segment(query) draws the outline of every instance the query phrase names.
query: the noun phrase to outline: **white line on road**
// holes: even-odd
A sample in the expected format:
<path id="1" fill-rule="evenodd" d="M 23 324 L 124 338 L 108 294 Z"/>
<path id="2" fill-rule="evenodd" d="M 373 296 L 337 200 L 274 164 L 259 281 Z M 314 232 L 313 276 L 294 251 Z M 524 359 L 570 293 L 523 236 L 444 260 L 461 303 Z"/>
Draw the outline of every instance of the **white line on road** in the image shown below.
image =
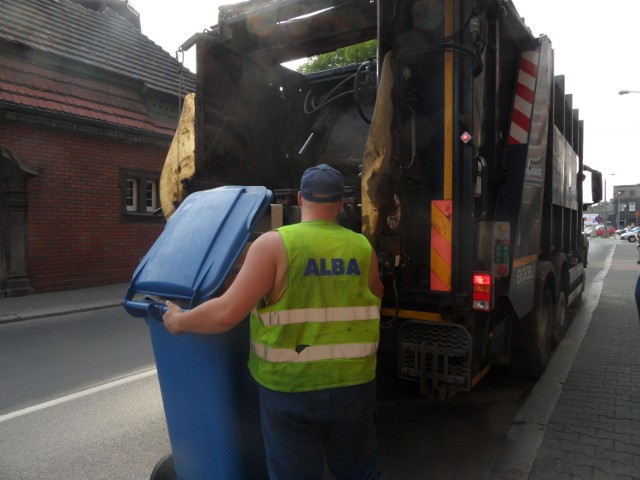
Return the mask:
<path id="1" fill-rule="evenodd" d="M 1 423 L 32 413 L 65 403 L 103 391 L 107 390 L 129 383 L 149 377 L 157 374 L 157 370 L 154 368 L 93 387 L 77 392 L 60 397 L 38 404 L 8 413 L 0 416 L 0 423 Z"/>

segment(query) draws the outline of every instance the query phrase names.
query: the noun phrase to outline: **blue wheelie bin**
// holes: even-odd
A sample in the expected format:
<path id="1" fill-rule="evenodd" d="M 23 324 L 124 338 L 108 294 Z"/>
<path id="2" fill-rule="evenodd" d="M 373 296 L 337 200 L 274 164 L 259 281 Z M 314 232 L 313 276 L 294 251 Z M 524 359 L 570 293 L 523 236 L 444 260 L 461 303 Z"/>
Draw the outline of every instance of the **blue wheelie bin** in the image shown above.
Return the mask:
<path id="1" fill-rule="evenodd" d="M 217 335 L 184 334 L 173 337 L 162 324 L 162 314 L 167 310 L 163 300 L 169 299 L 187 310 L 220 293 L 259 220 L 267 209 L 273 197 L 272 192 L 263 187 L 243 187 L 229 186 L 194 193 L 188 196 L 168 221 L 164 230 L 135 271 L 123 303 L 125 309 L 131 316 L 144 318 L 149 327 L 171 446 L 171 455 L 159 461 L 151 475 L 152 480 L 234 480 L 267 478 L 263 443 L 260 429 L 257 387 L 247 370 L 249 343 L 248 321 L 244 321 L 231 331 Z"/>

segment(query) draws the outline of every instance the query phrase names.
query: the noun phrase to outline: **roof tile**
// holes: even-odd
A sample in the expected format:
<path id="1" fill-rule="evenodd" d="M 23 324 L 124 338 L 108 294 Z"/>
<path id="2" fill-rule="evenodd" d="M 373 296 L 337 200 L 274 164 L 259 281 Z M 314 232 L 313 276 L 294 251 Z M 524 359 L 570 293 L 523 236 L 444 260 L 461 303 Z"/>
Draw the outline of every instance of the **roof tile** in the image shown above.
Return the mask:
<path id="1" fill-rule="evenodd" d="M 0 2 L 0 39 L 19 44 L 55 55 L 142 81 L 150 88 L 174 95 L 178 94 L 180 65 L 177 59 L 157 45 L 109 7 L 97 12 L 67 0 L 11 0 Z M 183 81 L 189 91 L 195 91 L 195 76 L 186 69 Z"/>
<path id="2" fill-rule="evenodd" d="M 78 117 L 102 122 L 123 127 L 145 130 L 169 135 L 173 134 L 175 127 L 173 122 L 152 118 L 147 111 L 143 98 L 129 90 L 108 83 L 108 79 L 100 79 L 73 77 L 59 71 L 47 69 L 14 59 L 0 56 L 0 71 L 8 72 L 7 79 L 0 81 L 0 100 L 19 106 L 30 108 L 38 108 L 44 111 L 62 114 L 70 114 Z"/>

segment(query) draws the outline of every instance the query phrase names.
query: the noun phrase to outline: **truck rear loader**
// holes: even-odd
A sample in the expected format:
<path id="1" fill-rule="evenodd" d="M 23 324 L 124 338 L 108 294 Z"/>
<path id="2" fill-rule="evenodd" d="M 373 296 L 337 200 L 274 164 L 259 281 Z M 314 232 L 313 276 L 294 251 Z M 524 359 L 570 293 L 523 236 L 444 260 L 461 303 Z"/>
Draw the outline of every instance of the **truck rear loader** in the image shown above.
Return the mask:
<path id="1" fill-rule="evenodd" d="M 326 162 L 344 173 L 347 191 L 340 223 L 366 235 L 376 250 L 385 287 L 381 324 L 380 359 L 393 362 L 400 378 L 417 382 L 422 392 L 442 399 L 474 387 L 495 364 L 512 364 L 529 376 L 541 375 L 554 345 L 564 333 L 567 307 L 581 303 L 589 243 L 582 233 L 583 205 L 601 200 L 601 174 L 583 164 L 584 125 L 561 76 L 554 76 L 554 54 L 549 37 L 533 35 L 509 0 L 281 0 L 247 2 L 220 7 L 218 23 L 207 32 L 195 34 L 182 48 L 196 45 L 197 91 L 189 96 L 161 178 L 161 204 L 167 217 L 190 192 L 226 185 L 263 185 L 274 191 L 285 224 L 300 221 L 296 197 L 301 173 L 310 166 Z M 302 75 L 282 64 L 318 55 L 375 39 L 378 54 L 351 64 Z"/>

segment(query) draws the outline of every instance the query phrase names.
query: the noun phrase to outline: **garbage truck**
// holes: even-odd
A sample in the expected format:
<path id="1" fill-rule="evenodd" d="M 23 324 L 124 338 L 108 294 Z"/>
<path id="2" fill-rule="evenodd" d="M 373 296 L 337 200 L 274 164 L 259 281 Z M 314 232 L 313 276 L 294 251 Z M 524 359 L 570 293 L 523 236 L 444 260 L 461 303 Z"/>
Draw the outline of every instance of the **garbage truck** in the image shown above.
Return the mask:
<path id="1" fill-rule="evenodd" d="M 580 303 L 585 286 L 588 241 L 582 233 L 583 207 L 602 198 L 601 173 L 583 164 L 584 124 L 562 77 L 555 74 L 553 44 L 548 36 L 535 36 L 509 0 L 254 0 L 220 7 L 218 23 L 205 32 L 194 34 L 181 48 L 196 47 L 196 92 L 189 94 L 161 176 L 161 204 L 167 218 L 191 192 L 228 185 L 263 185 L 273 191 L 283 225 L 300 220 L 296 197 L 301 173 L 310 166 L 326 162 L 343 172 L 346 184 L 345 205 L 339 223 L 364 234 L 376 250 L 385 287 L 381 313 L 380 362 L 390 362 L 399 378 L 416 383 L 424 394 L 443 399 L 472 388 L 496 365 L 511 365 L 532 378 L 541 375 L 567 324 L 567 308 Z M 329 61 L 326 70 L 298 73 L 289 63 L 351 48 L 375 40 L 375 54 L 346 65 Z"/>

